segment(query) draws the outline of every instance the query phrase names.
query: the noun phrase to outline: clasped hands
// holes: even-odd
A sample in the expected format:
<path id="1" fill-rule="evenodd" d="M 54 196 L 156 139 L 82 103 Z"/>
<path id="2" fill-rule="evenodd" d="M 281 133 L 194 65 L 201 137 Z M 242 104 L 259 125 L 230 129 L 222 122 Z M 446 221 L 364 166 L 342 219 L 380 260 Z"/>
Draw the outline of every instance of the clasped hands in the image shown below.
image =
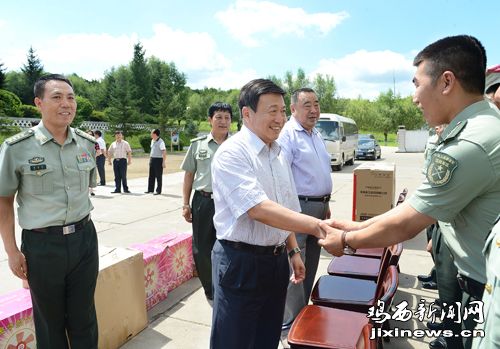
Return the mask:
<path id="1" fill-rule="evenodd" d="M 353 231 L 359 229 L 359 222 L 355 222 L 342 220 L 331 219 L 327 219 L 319 222 L 319 227 L 321 231 L 321 236 L 317 236 L 319 239 L 318 244 L 331 254 L 338 257 L 344 255 L 343 251 L 344 247 L 341 242 L 341 236 L 343 231 Z"/>

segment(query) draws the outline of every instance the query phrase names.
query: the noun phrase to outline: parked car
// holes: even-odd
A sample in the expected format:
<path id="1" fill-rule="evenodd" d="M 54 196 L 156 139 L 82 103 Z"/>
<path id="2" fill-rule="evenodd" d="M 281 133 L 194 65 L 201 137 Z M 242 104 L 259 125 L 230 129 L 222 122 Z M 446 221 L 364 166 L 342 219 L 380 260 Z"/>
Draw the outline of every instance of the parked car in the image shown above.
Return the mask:
<path id="1" fill-rule="evenodd" d="M 358 137 L 358 139 L 375 139 L 375 136 L 372 134 L 359 134 Z"/>
<path id="2" fill-rule="evenodd" d="M 381 148 L 376 139 L 368 138 L 358 138 L 358 150 L 356 154 L 356 159 L 371 159 L 375 160 L 381 158 Z"/>

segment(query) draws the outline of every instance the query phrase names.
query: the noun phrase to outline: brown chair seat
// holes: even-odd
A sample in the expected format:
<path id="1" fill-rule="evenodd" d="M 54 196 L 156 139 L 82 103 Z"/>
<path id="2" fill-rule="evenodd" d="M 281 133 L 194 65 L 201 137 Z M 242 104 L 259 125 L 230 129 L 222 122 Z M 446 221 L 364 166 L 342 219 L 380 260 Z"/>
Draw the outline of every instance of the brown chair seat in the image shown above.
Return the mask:
<path id="1" fill-rule="evenodd" d="M 311 300 L 313 304 L 359 312 L 367 313 L 368 309 L 376 304 L 376 300 L 383 298 L 384 302 L 391 301 L 397 289 L 398 281 L 398 272 L 396 266 L 389 266 L 384 274 L 381 274 L 376 282 L 372 280 L 351 278 L 347 277 L 331 275 L 324 275 L 319 278 L 314 287 L 311 294 Z"/>
<path id="2" fill-rule="evenodd" d="M 354 255 L 354 256 L 363 257 L 374 258 L 378 258 L 378 259 L 382 258 L 385 248 L 361 248 L 363 249 L 358 249 Z"/>
<path id="3" fill-rule="evenodd" d="M 306 348 L 351 348 L 355 349 L 358 342 L 364 343 L 365 339 L 363 331 L 364 326 L 368 325 L 368 319 L 365 314 L 338 309 L 325 307 L 314 305 L 308 305 L 304 307 L 295 320 L 288 335 L 288 342 L 293 349 Z"/>

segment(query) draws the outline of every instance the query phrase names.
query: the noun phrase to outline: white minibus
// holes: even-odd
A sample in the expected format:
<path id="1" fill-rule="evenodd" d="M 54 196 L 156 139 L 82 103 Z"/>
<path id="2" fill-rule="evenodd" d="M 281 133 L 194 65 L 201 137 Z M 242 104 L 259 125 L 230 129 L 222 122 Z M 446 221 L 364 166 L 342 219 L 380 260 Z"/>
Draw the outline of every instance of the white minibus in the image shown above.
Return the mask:
<path id="1" fill-rule="evenodd" d="M 335 114 L 321 113 L 318 121 L 315 127 L 316 127 L 321 134 L 326 144 L 327 151 L 330 155 L 332 169 L 337 170 L 341 170 L 344 164 L 349 165 L 353 165 L 356 157 L 358 138 L 358 128 L 355 121 L 352 119 Z"/>

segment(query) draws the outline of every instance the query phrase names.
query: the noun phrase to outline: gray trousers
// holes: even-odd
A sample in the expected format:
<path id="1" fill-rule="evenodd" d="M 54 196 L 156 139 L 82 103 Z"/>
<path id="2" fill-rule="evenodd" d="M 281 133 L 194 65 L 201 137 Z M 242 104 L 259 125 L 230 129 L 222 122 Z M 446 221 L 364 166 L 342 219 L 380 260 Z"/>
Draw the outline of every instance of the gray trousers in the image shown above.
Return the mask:
<path id="1" fill-rule="evenodd" d="M 304 306 L 308 304 L 309 298 L 314 282 L 318 266 L 321 248 L 317 243 L 318 239 L 311 235 L 300 233 L 296 233 L 296 237 L 298 245 L 301 250 L 301 256 L 306 268 L 306 276 L 304 282 L 296 284 L 289 283 L 287 291 L 286 301 L 283 321 L 283 325 L 287 325 L 294 321 L 295 318 Z M 321 219 L 325 219 L 329 207 L 329 203 L 311 201 L 307 201 L 300 200 L 300 204 L 302 213 L 314 217 Z"/>

